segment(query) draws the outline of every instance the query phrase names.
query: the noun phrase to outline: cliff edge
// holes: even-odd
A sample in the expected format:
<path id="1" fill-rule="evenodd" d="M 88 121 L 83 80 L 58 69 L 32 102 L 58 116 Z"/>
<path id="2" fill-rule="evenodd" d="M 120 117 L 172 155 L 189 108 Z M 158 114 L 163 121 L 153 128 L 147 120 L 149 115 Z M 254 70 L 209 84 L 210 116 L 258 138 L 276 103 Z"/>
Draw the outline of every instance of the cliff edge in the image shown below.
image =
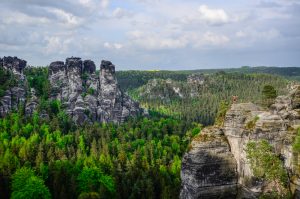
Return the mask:
<path id="1" fill-rule="evenodd" d="M 232 104 L 225 116 L 223 126 L 219 127 L 218 126 L 210 127 L 202 130 L 201 134 L 195 137 L 192 142 L 189 151 L 183 156 L 181 174 L 182 182 L 182 186 L 180 198 L 185 199 L 199 198 L 203 199 L 210 198 L 258 198 L 263 194 L 269 191 L 271 186 L 268 181 L 255 177 L 246 153 L 247 143 L 252 142 L 257 143 L 262 140 L 266 140 L 271 145 L 276 156 L 280 158 L 283 167 L 288 175 L 288 187 L 294 198 L 300 198 L 299 158 L 297 153 L 293 151 L 292 145 L 297 134 L 297 130 L 300 126 L 300 85 L 294 85 L 287 96 L 278 96 L 273 104 L 267 109 L 261 107 L 252 103 L 248 103 Z"/>

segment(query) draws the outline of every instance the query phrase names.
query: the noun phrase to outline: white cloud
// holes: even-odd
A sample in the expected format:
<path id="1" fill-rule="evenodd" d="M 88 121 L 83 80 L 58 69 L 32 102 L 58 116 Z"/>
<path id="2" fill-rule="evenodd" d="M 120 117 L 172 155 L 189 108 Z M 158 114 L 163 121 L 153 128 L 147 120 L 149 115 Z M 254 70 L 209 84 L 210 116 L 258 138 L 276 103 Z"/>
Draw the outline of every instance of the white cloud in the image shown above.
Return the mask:
<path id="1" fill-rule="evenodd" d="M 131 41 L 132 45 L 140 47 L 144 49 L 150 50 L 173 49 L 180 49 L 185 48 L 189 46 L 196 48 L 203 48 L 215 46 L 223 46 L 231 40 L 227 36 L 220 34 L 212 33 L 214 32 L 197 33 L 189 31 L 182 31 L 180 32 L 176 31 L 175 33 L 171 31 L 159 32 L 160 33 L 152 32 L 146 32 L 135 30 L 137 31 L 132 31 L 128 33 L 129 39 Z"/>
<path id="2" fill-rule="evenodd" d="M 133 14 L 130 12 L 119 7 L 117 7 L 117 8 L 113 10 L 112 16 L 116 18 L 120 18 L 132 16 Z"/>
<path id="3" fill-rule="evenodd" d="M 48 36 L 44 39 L 47 41 L 47 44 L 45 48 L 44 54 L 64 54 L 68 52 L 69 51 L 69 47 L 72 42 L 73 42 L 73 38 L 68 38 L 57 36 Z"/>
<path id="4" fill-rule="evenodd" d="M 110 0 L 101 0 L 100 5 L 102 8 L 107 8 L 110 2 Z"/>
<path id="5" fill-rule="evenodd" d="M 205 5 L 201 5 L 198 9 L 198 11 L 200 14 L 200 18 L 206 22 L 213 25 L 216 25 L 228 23 L 230 19 L 229 18 L 228 14 L 222 9 L 213 9 L 207 8 L 209 7 Z"/>
<path id="6" fill-rule="evenodd" d="M 80 24 L 84 21 L 82 19 L 76 16 L 74 16 L 74 15 L 63 10 L 61 9 L 51 8 L 48 10 L 51 14 L 52 12 L 64 25 L 71 26 L 75 26 L 82 25 Z"/>
<path id="7" fill-rule="evenodd" d="M 255 30 L 251 28 L 246 28 L 248 29 L 238 31 L 235 33 L 236 37 L 244 39 L 246 39 L 249 41 L 258 41 L 260 40 L 265 41 L 269 41 L 277 38 L 280 36 L 280 32 L 276 29 L 272 29 L 261 31 Z"/>
<path id="8" fill-rule="evenodd" d="M 229 42 L 230 39 L 227 36 L 213 33 L 211 32 L 207 32 L 203 35 L 203 39 L 204 41 L 205 42 L 212 45 L 222 45 L 228 42 Z"/>
<path id="9" fill-rule="evenodd" d="M 112 43 L 106 42 L 102 45 L 106 48 L 109 49 L 114 49 L 119 50 L 123 48 L 124 46 L 122 44 L 118 43 Z"/>
<path id="10" fill-rule="evenodd" d="M 186 46 L 188 42 L 187 43 L 187 39 L 183 36 L 177 36 L 169 35 L 171 34 L 165 32 L 163 33 L 147 32 L 136 30 L 134 31 L 128 32 L 128 35 L 130 40 L 133 45 L 149 50 L 170 49 L 182 48 Z"/>

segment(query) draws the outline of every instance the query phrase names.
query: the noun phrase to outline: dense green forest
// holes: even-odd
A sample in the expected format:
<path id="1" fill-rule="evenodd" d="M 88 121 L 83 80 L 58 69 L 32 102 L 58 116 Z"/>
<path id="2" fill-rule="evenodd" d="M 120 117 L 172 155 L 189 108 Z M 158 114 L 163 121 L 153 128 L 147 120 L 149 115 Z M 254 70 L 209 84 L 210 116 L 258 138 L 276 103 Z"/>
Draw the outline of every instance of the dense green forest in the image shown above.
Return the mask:
<path id="1" fill-rule="evenodd" d="M 280 76 L 284 77 L 286 79 L 300 81 L 300 67 L 263 67 L 265 66 L 256 67 L 242 66 L 244 67 L 236 68 L 212 69 L 185 70 L 179 71 L 167 71 L 163 70 L 159 71 L 138 71 L 134 70 L 124 71 L 117 71 L 117 77 L 120 84 L 121 89 L 126 90 L 137 88 L 145 84 L 150 80 L 154 78 L 159 79 L 165 79 L 169 78 L 173 80 L 180 81 L 184 81 L 189 75 L 197 73 L 210 74 L 218 73 L 222 72 L 231 73 L 255 74 L 268 74 Z"/>
<path id="2" fill-rule="evenodd" d="M 31 118 L 25 118 L 22 112 L 12 113 L 7 117 L 0 120 L 0 190 L 1 198 L 8 198 L 11 193 L 16 198 L 27 198 L 25 194 L 31 191 L 37 194 L 44 190 L 34 186 L 29 187 L 11 186 L 11 179 L 25 168 L 40 181 L 41 187 L 44 183 L 53 198 L 89 198 L 92 194 L 96 198 L 176 198 L 179 194 L 181 157 L 192 136 L 200 132 L 200 125 L 187 126 L 184 122 L 169 118 L 139 118 L 130 120 L 119 126 L 112 124 L 98 124 L 75 127 L 58 105 L 51 113 L 51 119 L 43 120 L 36 114 Z M 60 103 L 52 102 L 52 107 Z M 23 176 L 21 181 L 28 179 Z M 57 107 L 58 112 L 54 113 Z M 49 198 L 46 194 L 44 198 Z"/>
<path id="3" fill-rule="evenodd" d="M 265 85 L 272 85 L 276 91 L 276 95 L 285 94 L 288 81 L 282 77 L 264 74 L 253 74 L 231 73 L 220 72 L 213 74 L 205 75 L 204 85 L 194 84 L 190 84 L 185 81 L 174 81 L 158 79 L 154 85 L 152 80 L 147 84 L 136 89 L 129 90 L 128 93 L 134 98 L 140 102 L 142 106 L 163 114 L 174 117 L 187 122 L 197 122 L 205 125 L 209 125 L 213 124 L 218 110 L 219 104 L 223 101 L 230 103 L 232 96 L 238 96 L 238 102 L 247 102 L 262 103 L 262 97 L 261 93 Z M 176 89 L 179 89 L 182 96 L 175 92 Z"/>
<path id="4" fill-rule="evenodd" d="M 187 147 L 192 137 L 200 133 L 203 124 L 208 125 L 214 123 L 215 116 L 224 116 L 232 95 L 238 95 L 239 102 L 248 101 L 254 101 L 259 102 L 262 98 L 261 92 L 266 85 L 272 85 L 275 89 L 271 95 L 284 94 L 288 81 L 281 77 L 263 74 L 248 74 L 220 72 L 205 75 L 204 85 L 191 85 L 185 82 L 189 73 L 183 72 L 142 72 L 131 73 L 124 72 L 118 73 L 119 82 L 121 87 L 145 107 L 149 108 L 149 113 L 147 117 L 132 118 L 120 125 L 112 124 L 86 124 L 82 126 L 75 126 L 57 100 L 49 101 L 50 87 L 48 79 L 48 69 L 41 67 L 28 67 L 25 71 L 27 82 L 27 89 L 35 88 L 40 101 L 36 113 L 31 117 L 24 117 L 24 106 L 0 120 L 0 198 L 91 198 L 178 198 L 180 187 L 180 180 L 181 158 Z M 2 93 L 11 86 L 15 84 L 13 75 L 4 71 L 0 71 L 1 87 Z M 173 86 L 180 88 L 183 98 L 174 91 Z M 39 113 L 48 112 L 49 118 L 40 118 Z M 197 96 L 191 97 L 191 89 L 196 92 Z M 154 78 L 158 83 L 154 86 L 150 86 Z M 152 92 L 147 93 L 147 89 Z"/>

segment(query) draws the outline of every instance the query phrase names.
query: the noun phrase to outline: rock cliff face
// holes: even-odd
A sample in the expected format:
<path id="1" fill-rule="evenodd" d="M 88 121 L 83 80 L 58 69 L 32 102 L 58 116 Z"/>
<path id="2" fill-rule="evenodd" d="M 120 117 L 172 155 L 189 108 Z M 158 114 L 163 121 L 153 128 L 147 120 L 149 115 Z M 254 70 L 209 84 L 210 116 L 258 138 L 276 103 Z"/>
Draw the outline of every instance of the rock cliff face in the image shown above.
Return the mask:
<path id="1" fill-rule="evenodd" d="M 13 86 L 4 91 L 4 95 L 0 98 L 0 117 L 4 116 L 8 113 L 13 110 L 18 110 L 19 106 L 24 104 L 26 99 L 25 78 L 24 73 L 24 69 L 26 65 L 26 61 L 19 59 L 16 57 L 4 57 L 0 59 L 0 67 L 3 69 L 12 73 L 14 77 L 13 77 L 15 82 L 14 82 Z"/>
<path id="2" fill-rule="evenodd" d="M 258 198 L 260 194 L 266 192 L 267 182 L 257 180 L 254 176 L 245 152 L 246 144 L 250 141 L 258 141 L 262 139 L 266 140 L 273 146 L 276 153 L 282 158 L 284 166 L 288 173 L 290 181 L 290 188 L 295 198 L 300 198 L 299 192 L 300 188 L 299 177 L 299 159 L 297 154 L 293 153 L 292 145 L 296 130 L 300 124 L 299 105 L 300 93 L 300 86 L 294 86 L 288 96 L 278 96 L 271 108 L 266 110 L 254 104 L 250 103 L 233 104 L 226 114 L 223 127 L 216 127 L 204 129 L 199 136 L 194 139 L 191 146 L 192 149 L 184 155 L 181 174 L 182 180 L 181 198 Z M 220 167 L 224 172 L 232 170 L 231 178 L 224 177 L 222 172 L 218 171 Z M 218 145 L 214 144 L 219 141 L 221 135 L 225 148 L 220 150 L 221 141 Z M 216 156 L 216 150 L 218 153 L 219 161 L 214 161 L 206 157 Z M 204 171 L 202 168 L 206 166 L 214 171 Z M 220 179 L 219 183 L 211 183 L 211 179 L 215 180 Z M 206 140 L 207 134 L 211 135 L 212 139 Z M 229 167 L 228 162 L 235 162 L 230 164 L 235 166 Z M 233 193 L 229 196 L 223 193 Z M 233 191 L 233 187 L 238 191 Z M 225 159 L 231 158 L 229 161 Z M 217 164 L 220 166 L 215 168 Z"/>
<path id="3" fill-rule="evenodd" d="M 183 186 L 181 191 L 180 198 L 191 199 L 195 198 L 212 199 L 223 197 L 224 198 L 234 198 L 237 194 L 237 178 L 236 163 L 233 154 L 230 153 L 230 148 L 222 130 L 214 127 L 210 127 L 202 131 L 200 136 L 192 141 L 190 150 L 183 158 L 181 177 Z"/>
<path id="4" fill-rule="evenodd" d="M 72 117 L 75 122 L 80 125 L 86 122 L 90 123 L 95 121 L 102 122 L 111 122 L 120 123 L 130 116 L 134 116 L 142 113 L 142 110 L 136 102 L 132 100 L 125 94 L 120 91 L 115 75 L 115 67 L 110 61 L 101 61 L 100 74 L 96 75 L 96 67 L 93 61 L 89 60 L 82 61 L 81 58 L 72 57 L 66 59 L 66 62 L 58 61 L 51 63 L 48 70 L 49 74 L 48 78 L 51 86 L 50 99 L 60 101 L 67 114 Z M 24 69 L 26 65 L 26 61 L 13 57 L 5 57 L 0 60 L 0 67 L 7 71 L 12 72 L 16 81 L 13 87 L 9 87 L 0 99 L 0 116 L 2 117 L 11 111 L 17 109 L 23 104 L 26 115 L 31 115 L 36 109 L 39 101 L 35 93 L 35 89 L 28 89 L 24 73 Z"/>
<path id="5" fill-rule="evenodd" d="M 96 121 L 103 122 L 112 122 L 119 123 L 124 121 L 128 116 L 140 114 L 142 111 L 137 103 L 132 100 L 126 95 L 119 90 L 115 74 L 115 67 L 110 61 L 102 61 L 101 63 L 99 76 L 96 75 L 96 68 L 94 62 L 87 60 L 83 61 L 79 58 L 72 57 L 66 59 L 66 63 L 59 61 L 51 63 L 49 67 L 49 80 L 52 88 L 52 92 L 51 98 L 60 100 L 65 108 L 67 113 L 74 119 L 76 123 L 81 124 L 85 122 L 92 122 Z"/>

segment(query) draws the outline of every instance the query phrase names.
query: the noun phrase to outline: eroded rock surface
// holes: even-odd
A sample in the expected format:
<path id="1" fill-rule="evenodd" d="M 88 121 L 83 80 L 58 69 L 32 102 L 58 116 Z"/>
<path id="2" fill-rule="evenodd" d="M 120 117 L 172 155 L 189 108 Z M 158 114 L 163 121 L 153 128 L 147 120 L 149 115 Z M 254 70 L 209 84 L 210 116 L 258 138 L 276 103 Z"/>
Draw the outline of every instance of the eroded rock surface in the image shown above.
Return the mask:
<path id="1" fill-rule="evenodd" d="M 59 100 L 66 112 L 76 123 L 80 125 L 84 123 L 99 122 L 111 122 L 120 123 L 130 116 L 141 114 L 143 110 L 140 108 L 138 103 L 134 101 L 127 95 L 120 91 L 115 74 L 115 67 L 110 61 L 101 61 L 100 74 L 96 75 L 96 66 L 94 62 L 90 60 L 83 61 L 77 57 L 67 58 L 65 62 L 60 61 L 52 62 L 48 68 L 49 80 L 51 86 L 50 91 L 50 100 Z M 37 97 L 34 89 L 28 89 L 24 72 L 26 65 L 26 61 L 13 57 L 5 57 L 0 59 L 0 67 L 13 74 L 13 78 L 16 82 L 13 86 L 4 91 L 4 95 L 0 97 L 0 116 L 2 117 L 13 110 L 17 110 L 19 107 L 23 106 L 26 115 L 32 115 L 38 106 L 39 101 Z M 43 119 L 48 117 L 48 113 L 41 113 L 40 115 Z"/>
<path id="2" fill-rule="evenodd" d="M 83 61 L 79 58 L 72 57 L 66 59 L 66 63 L 58 61 L 56 62 L 52 62 L 49 67 L 49 79 L 52 89 L 52 99 L 57 99 L 61 101 L 66 109 L 66 112 L 74 119 L 77 124 L 82 124 L 85 122 L 92 122 L 96 121 L 103 122 L 111 122 L 120 123 L 130 116 L 139 114 L 143 111 L 139 107 L 138 103 L 132 100 L 118 88 L 115 72 L 115 67 L 110 61 L 102 61 L 101 63 L 99 76 L 96 75 L 95 64 L 90 60 Z"/>
<path id="3" fill-rule="evenodd" d="M 232 104 L 231 108 L 227 111 L 223 127 L 203 130 L 204 136 L 208 130 L 212 135 L 212 139 L 208 142 L 202 139 L 195 138 L 192 144 L 192 148 L 184 157 L 182 163 L 182 183 L 181 198 L 209 198 L 208 195 L 212 198 L 258 198 L 260 194 L 265 192 L 268 186 L 267 182 L 262 181 L 255 178 L 246 157 L 245 149 L 248 142 L 251 141 L 267 140 L 274 148 L 276 153 L 283 159 L 283 163 L 289 175 L 290 181 L 290 188 L 295 198 L 300 198 L 299 161 L 298 154 L 293 153 L 292 146 L 296 131 L 300 124 L 300 117 L 299 113 L 300 103 L 300 86 L 294 86 L 288 96 L 278 96 L 269 109 L 265 109 L 251 103 Z M 218 157 L 232 157 L 236 165 L 235 171 L 238 175 L 232 176 L 234 179 L 227 179 L 220 174 L 218 167 L 214 171 L 205 171 L 201 168 L 210 166 L 213 162 L 209 157 L 216 154 L 215 150 L 219 152 Z M 222 187 L 221 191 L 216 191 L 216 189 L 220 189 L 220 185 L 216 183 L 211 183 L 211 179 L 218 180 L 216 179 L 223 178 L 222 184 L 237 182 L 238 192 L 236 196 L 229 196 L 222 194 L 233 187 Z M 223 142 L 228 144 L 227 150 L 220 150 L 220 145 L 216 145 L 215 142 L 221 143 L 218 131 L 223 133 Z M 228 167 L 228 163 L 219 161 L 219 167 L 222 168 Z M 211 168 L 217 165 L 213 165 Z"/>
<path id="4" fill-rule="evenodd" d="M 184 155 L 182 162 L 181 178 L 183 187 L 182 188 L 180 198 L 189 199 L 197 198 L 206 199 L 216 199 L 221 197 L 226 198 L 235 198 L 237 194 L 237 180 L 236 163 L 232 153 L 230 153 L 230 149 L 222 130 L 217 128 L 212 127 L 205 129 L 192 141 L 189 152 Z"/>
<path id="5" fill-rule="evenodd" d="M 4 94 L 0 99 L 0 117 L 2 117 L 6 115 L 13 110 L 18 110 L 19 106 L 24 104 L 26 99 L 25 78 L 24 73 L 24 69 L 26 66 L 26 61 L 18 58 L 16 57 L 12 57 L 8 56 L 10 57 L 3 57 L 0 61 L 0 67 L 7 71 L 11 72 L 13 75 L 14 81 L 15 81 L 12 87 L 9 87 L 5 92 L 4 90 Z"/>

